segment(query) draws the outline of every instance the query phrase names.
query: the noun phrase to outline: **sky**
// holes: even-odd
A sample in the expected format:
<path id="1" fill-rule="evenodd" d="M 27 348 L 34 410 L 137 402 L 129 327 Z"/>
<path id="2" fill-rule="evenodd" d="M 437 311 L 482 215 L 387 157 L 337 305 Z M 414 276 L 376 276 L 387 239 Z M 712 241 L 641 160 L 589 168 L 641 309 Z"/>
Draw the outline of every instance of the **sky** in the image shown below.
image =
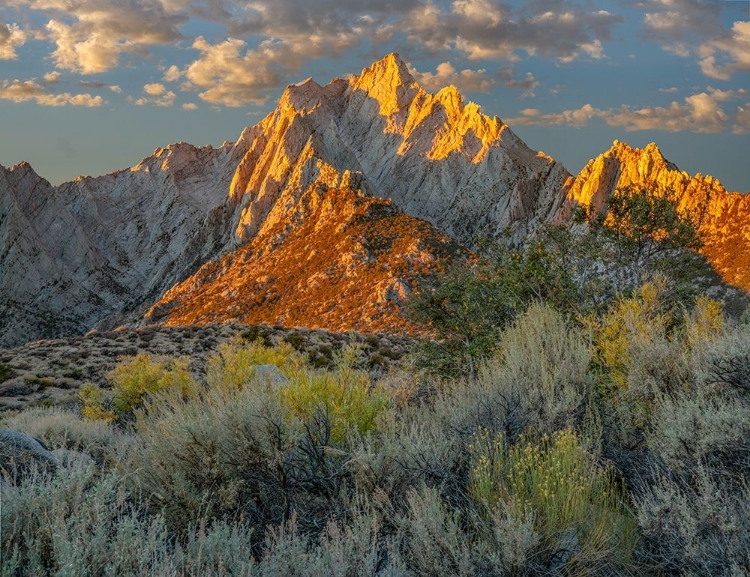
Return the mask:
<path id="1" fill-rule="evenodd" d="M 97 175 L 134 165 L 157 148 L 176 141 L 216 145 L 237 139 L 243 128 L 255 124 L 273 109 L 285 86 L 312 77 L 321 83 L 359 71 L 388 53 L 398 51 L 422 86 L 432 91 L 453 83 L 488 114 L 500 116 L 531 147 L 548 153 L 575 175 L 590 159 L 607 150 L 615 139 L 640 147 L 655 140 L 666 157 L 687 172 L 715 175 L 729 190 L 750 191 L 750 0 L 453 0 L 0 0 L 0 165 L 9 166 L 25 160 L 54 185 L 81 175 Z"/>

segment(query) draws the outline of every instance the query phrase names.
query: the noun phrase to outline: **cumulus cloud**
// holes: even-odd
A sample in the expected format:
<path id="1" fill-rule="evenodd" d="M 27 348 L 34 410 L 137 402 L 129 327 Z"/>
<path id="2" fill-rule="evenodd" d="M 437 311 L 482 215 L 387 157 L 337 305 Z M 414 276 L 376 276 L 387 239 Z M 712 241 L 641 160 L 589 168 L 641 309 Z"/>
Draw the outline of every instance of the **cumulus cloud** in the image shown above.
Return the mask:
<path id="1" fill-rule="evenodd" d="M 701 58 L 700 67 L 703 74 L 711 78 L 726 80 L 737 74 L 750 72 L 750 21 L 738 21 L 733 24 L 731 31 L 721 36 L 705 42 L 697 49 Z"/>
<path id="2" fill-rule="evenodd" d="M 261 105 L 267 100 L 267 91 L 279 85 L 281 81 L 280 71 L 271 65 L 276 58 L 273 43 L 265 42 L 256 50 L 246 49 L 246 43 L 238 39 L 232 39 L 212 45 L 202 37 L 197 37 L 192 47 L 201 52 L 201 57 L 189 65 L 182 73 L 186 80 L 181 87 L 186 90 L 198 90 L 200 99 L 213 104 L 221 104 L 231 107 L 238 107 L 250 104 Z"/>
<path id="3" fill-rule="evenodd" d="M 43 75 L 43 79 L 45 83 L 52 84 L 60 83 L 59 78 L 62 74 L 58 71 L 53 71 Z"/>
<path id="4" fill-rule="evenodd" d="M 678 92 L 678 88 L 676 87 L 670 87 L 666 88 L 659 88 L 659 92 L 664 93 L 674 93 Z"/>
<path id="5" fill-rule="evenodd" d="M 750 72 L 750 21 L 735 21 L 730 30 L 723 26 L 721 20 L 721 11 L 730 8 L 730 2 L 699 0 L 643 0 L 635 4 L 645 11 L 641 34 L 645 38 L 658 42 L 664 50 L 683 57 L 698 56 L 698 65 L 706 77 L 729 81 L 735 74 Z"/>
<path id="6" fill-rule="evenodd" d="M 683 103 L 673 102 L 667 107 L 652 107 L 636 108 L 625 105 L 610 109 L 599 109 L 587 104 L 578 109 L 555 113 L 541 114 L 535 110 L 530 114 L 524 114 L 520 117 L 506 120 L 509 124 L 528 125 L 584 127 L 593 119 L 599 118 L 611 126 L 621 127 L 628 131 L 652 130 L 670 132 L 690 131 L 700 133 L 721 133 L 727 126 L 728 116 L 718 103 L 719 99 L 705 91 L 685 98 Z"/>
<path id="7" fill-rule="evenodd" d="M 114 93 L 120 93 L 122 92 L 122 88 L 118 85 L 111 85 L 110 87 L 109 85 L 109 90 Z"/>
<path id="8" fill-rule="evenodd" d="M 180 70 L 176 65 L 171 65 L 165 72 L 163 77 L 164 81 L 169 82 L 173 82 L 179 80 L 182 74 Z"/>
<path id="9" fill-rule="evenodd" d="M 24 44 L 28 38 L 28 34 L 19 28 L 17 24 L 6 24 L 0 19 L 0 60 L 8 60 L 17 58 L 16 49 Z"/>
<path id="10" fill-rule="evenodd" d="M 437 91 L 446 86 L 451 85 L 455 86 L 462 92 L 471 92 L 486 93 L 496 82 L 493 78 L 489 77 L 485 69 L 474 70 L 466 69 L 459 72 L 450 62 L 445 62 L 438 65 L 435 73 L 427 72 L 420 72 L 410 65 L 409 70 L 412 75 L 418 83 L 428 90 Z"/>
<path id="11" fill-rule="evenodd" d="M 14 80 L 7 80 L 0 82 L 0 99 L 8 100 L 17 103 L 33 101 L 40 105 L 57 107 L 68 106 L 98 107 L 105 103 L 100 96 L 93 96 L 87 93 L 83 94 L 74 94 L 68 93 L 56 94 L 49 92 L 47 88 L 37 83 L 34 78 L 26 81 Z"/>
<path id="12" fill-rule="evenodd" d="M 126 100 L 138 106 L 152 105 L 162 107 L 169 107 L 175 104 L 176 93 L 172 91 L 167 91 L 165 86 L 159 83 L 145 84 L 143 91 L 145 96 L 135 98 L 129 95 Z"/>
<path id="13" fill-rule="evenodd" d="M 642 0 L 635 3 L 635 7 L 639 8 L 644 11 L 641 36 L 647 39 L 660 43 L 665 50 L 685 57 L 690 54 L 689 44 L 696 38 L 707 38 L 722 33 L 721 12 L 726 5 L 722 2 L 708 0 Z"/>
<path id="14" fill-rule="evenodd" d="M 421 3 L 397 25 L 411 40 L 432 50 L 457 49 L 470 59 L 502 59 L 515 62 L 520 59 L 519 52 L 556 58 L 568 63 L 584 54 L 594 58 L 602 58 L 604 54 L 601 40 L 608 40 L 614 27 L 623 21 L 623 17 L 604 10 L 589 10 L 581 4 L 564 0 L 537 0 L 517 9 L 498 0 L 456 0 L 445 10 L 431 3 Z"/>
<path id="15" fill-rule="evenodd" d="M 169 12 L 159 0 L 6 0 L 10 6 L 26 9 L 30 8 L 42 12 L 49 20 L 46 25 L 48 37 L 55 45 L 52 57 L 58 68 L 89 74 L 104 72 L 118 65 L 121 53 L 147 54 L 149 46 L 171 44 L 183 37 L 178 27 L 187 21 L 186 14 Z"/>
<path id="16" fill-rule="evenodd" d="M 190 111 L 197 110 L 198 106 L 194 103 L 185 103 L 182 105 L 182 109 Z"/>

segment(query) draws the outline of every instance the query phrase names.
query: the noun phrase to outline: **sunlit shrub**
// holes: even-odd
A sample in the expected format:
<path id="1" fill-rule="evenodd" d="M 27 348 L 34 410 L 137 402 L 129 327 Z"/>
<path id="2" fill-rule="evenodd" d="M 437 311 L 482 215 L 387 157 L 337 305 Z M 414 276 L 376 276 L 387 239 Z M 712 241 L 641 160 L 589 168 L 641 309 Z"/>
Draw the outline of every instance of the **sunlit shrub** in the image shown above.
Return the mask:
<path id="1" fill-rule="evenodd" d="M 386 399 L 382 393 L 373 390 L 368 374 L 355 368 L 354 364 L 358 358 L 356 348 L 348 347 L 337 356 L 335 371 L 323 372 L 308 370 L 298 371 L 280 391 L 282 402 L 293 413 L 304 420 L 308 421 L 318 414 L 324 415 L 329 421 L 331 428 L 331 437 L 334 442 L 341 443 L 351 428 L 362 434 L 375 428 L 376 419 L 385 407 Z"/>
<path id="2" fill-rule="evenodd" d="M 114 411 L 107 407 L 109 403 L 105 392 L 95 385 L 91 383 L 85 383 L 79 390 L 79 398 L 81 402 L 81 414 L 83 418 L 94 420 L 102 420 L 108 423 L 116 419 L 117 415 Z"/>
<path id="3" fill-rule="evenodd" d="M 472 498 L 490 512 L 503 505 L 510 505 L 513 518 L 520 520 L 533 516 L 535 529 L 541 537 L 543 548 L 553 551 L 561 546 L 561 540 L 567 541 L 566 547 L 573 548 L 572 557 L 580 556 L 582 562 L 589 558 L 609 558 L 624 561 L 631 555 L 634 547 L 635 523 L 626 506 L 624 493 L 614 480 L 611 472 L 598 466 L 582 446 L 573 430 L 565 430 L 543 438 L 537 443 L 525 441 L 509 446 L 502 435 L 492 435 L 485 431 L 479 433 L 471 446 L 472 464 L 469 487 Z"/>
<path id="4" fill-rule="evenodd" d="M 130 413 L 142 403 L 144 396 L 155 393 L 166 388 L 174 389 L 184 396 L 191 396 L 195 393 L 197 386 L 189 370 L 187 358 L 175 359 L 154 357 L 147 354 L 139 354 L 118 364 L 108 375 L 108 379 L 113 383 L 113 393 L 112 402 L 115 409 L 121 413 L 126 414 Z"/>
<path id="5" fill-rule="evenodd" d="M 290 374 L 299 370 L 304 363 L 304 357 L 293 348 L 289 343 L 283 342 L 275 346 L 268 346 L 260 339 L 248 344 L 244 339 L 235 336 L 231 341 L 220 346 L 217 354 L 210 356 L 207 362 L 207 380 L 210 386 L 216 388 L 240 388 L 246 385 L 253 377 L 258 365 L 273 365 L 279 367 L 284 374 Z"/>

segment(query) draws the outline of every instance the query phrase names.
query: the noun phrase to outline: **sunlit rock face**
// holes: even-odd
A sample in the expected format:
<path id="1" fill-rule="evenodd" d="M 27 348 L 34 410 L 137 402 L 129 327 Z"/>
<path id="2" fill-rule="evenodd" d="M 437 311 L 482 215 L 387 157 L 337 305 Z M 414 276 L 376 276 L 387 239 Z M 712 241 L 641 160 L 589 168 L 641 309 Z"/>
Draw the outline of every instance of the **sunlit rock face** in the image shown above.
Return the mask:
<path id="1" fill-rule="evenodd" d="M 665 159 L 656 144 L 650 144 L 643 149 L 636 149 L 615 140 L 611 149 L 589 162 L 576 178 L 568 192 L 568 202 L 560 214 L 564 221 L 572 202 L 602 209 L 608 199 L 617 188 L 629 186 L 648 189 L 657 195 L 669 190 L 675 195 L 680 211 L 688 211 L 696 217 L 699 224 L 698 232 L 704 244 L 701 251 L 727 283 L 750 290 L 750 196 L 734 192 L 727 192 L 717 179 L 699 174 L 692 177 Z"/>
<path id="2" fill-rule="evenodd" d="M 244 129 L 237 141 L 214 148 L 179 143 L 157 151 L 133 168 L 95 178 L 85 177 L 54 188 L 25 164 L 0 170 L 0 347 L 44 337 L 72 334 L 134 322 L 201 323 L 231 320 L 350 330 L 419 331 L 404 318 L 403 304 L 418 278 L 441 270 L 484 235 L 521 240 L 547 221 L 564 219 L 575 202 L 602 206 L 616 187 L 631 184 L 675 189 L 683 209 L 705 208 L 701 230 L 706 254 L 728 282 L 749 288 L 748 198 L 728 193 L 712 177 L 690 177 L 665 160 L 654 144 L 640 152 L 620 143 L 588 165 L 575 180 L 552 158 L 528 148 L 500 119 L 483 115 L 475 104 L 465 102 L 453 86 L 431 95 L 418 85 L 395 53 L 348 79 L 336 79 L 323 87 L 311 80 L 286 88 L 275 110 L 254 127 Z"/>
<path id="3" fill-rule="evenodd" d="M 418 86 L 397 54 L 389 56 L 347 80 L 337 79 L 323 87 L 311 80 L 287 88 L 274 112 L 257 125 L 244 130 L 238 140 L 218 148 L 198 148 L 182 143 L 160 149 L 131 169 L 52 187 L 25 164 L 0 171 L 0 297 L 0 344 L 13 344 L 41 337 L 67 334 L 139 320 L 152 304 L 151 317 L 171 322 L 198 322 L 204 317 L 307 324 L 329 328 L 366 330 L 393 327 L 416 275 L 404 263 L 427 263 L 414 268 L 420 274 L 440 269 L 448 255 L 449 237 L 470 246 L 480 232 L 520 239 L 556 213 L 564 199 L 563 185 L 569 175 L 561 165 L 525 146 L 500 119 L 487 117 L 451 87 L 431 95 Z M 273 267 L 287 267 L 297 258 L 316 263 L 321 271 L 300 267 L 321 285 L 351 286 L 331 300 L 311 282 L 280 280 Z M 374 224 L 348 225 L 358 212 L 387 214 L 371 221 L 390 231 L 392 259 L 356 247 L 376 245 Z M 265 295 L 266 307 L 248 306 L 253 297 L 241 287 L 244 277 L 252 287 L 267 276 L 258 293 Z M 215 296 L 220 286 L 222 297 L 199 304 L 201 291 Z M 241 257 L 266 272 L 261 274 L 239 265 Z M 337 255 L 314 246 L 315 242 L 340 247 Z M 214 272 L 226 266 L 229 270 L 213 287 Z M 317 299 L 342 312 L 324 313 Z M 291 307 L 291 302 L 306 302 L 304 309 Z M 301 230 L 311 237 L 305 246 Z M 212 302 L 221 313 L 212 314 Z"/>
<path id="4" fill-rule="evenodd" d="M 560 207 L 562 187 L 569 175 L 564 167 L 547 156 L 529 149 L 500 119 L 485 116 L 474 103 L 465 104 L 454 86 L 429 95 L 416 83 L 399 57 L 392 54 L 347 80 L 337 79 L 323 87 L 311 80 L 287 88 L 274 112 L 249 131 L 250 149 L 238 167 L 229 193 L 237 204 L 234 226 L 237 241 L 250 240 L 266 226 L 272 226 L 288 207 L 295 204 L 295 196 L 323 177 L 334 187 L 346 173 L 367 193 L 390 199 L 406 213 L 428 221 L 461 242 L 471 244 L 480 233 L 498 235 L 507 231 L 517 239 L 538 227 Z M 317 169 L 319 158 L 330 171 L 322 176 Z"/>
<path id="5" fill-rule="evenodd" d="M 171 288 L 147 313 L 147 321 L 174 325 L 200 325 L 215 322 L 261 323 L 326 329 L 341 332 L 352 331 L 419 334 L 425 329 L 410 322 L 404 312 L 405 300 L 414 288 L 418 278 L 443 270 L 453 261 L 466 255 L 465 249 L 425 221 L 410 216 L 395 208 L 391 201 L 370 196 L 348 186 L 329 188 L 321 180 L 299 196 L 293 208 L 281 219 L 269 224 L 249 242 L 200 268 L 197 273 Z"/>

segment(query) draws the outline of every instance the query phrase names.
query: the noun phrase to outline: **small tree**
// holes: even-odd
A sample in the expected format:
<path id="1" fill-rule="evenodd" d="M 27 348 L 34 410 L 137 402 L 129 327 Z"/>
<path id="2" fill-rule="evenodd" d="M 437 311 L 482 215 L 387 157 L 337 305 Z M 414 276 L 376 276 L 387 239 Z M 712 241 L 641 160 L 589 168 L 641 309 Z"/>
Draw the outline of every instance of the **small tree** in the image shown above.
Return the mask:
<path id="1" fill-rule="evenodd" d="M 645 188 L 624 187 L 616 190 L 607 202 L 607 212 L 601 216 L 605 235 L 614 241 L 619 262 L 632 264 L 638 273 L 650 265 L 654 258 L 669 251 L 684 249 L 698 250 L 702 244 L 697 232 L 698 217 L 690 212 L 680 212 L 673 192 L 669 191 L 657 196 Z"/>
<path id="2" fill-rule="evenodd" d="M 525 247 L 508 249 L 493 244 L 482 258 L 455 266 L 445 274 L 434 278 L 422 285 L 410 302 L 409 310 L 416 321 L 429 324 L 435 331 L 437 340 L 428 342 L 424 345 L 418 358 L 418 364 L 432 373 L 444 376 L 474 375 L 478 365 L 494 351 L 503 328 L 534 301 L 546 301 L 559 308 L 567 308 L 574 300 L 575 286 L 571 275 L 554 253 L 549 250 L 541 238 Z"/>

